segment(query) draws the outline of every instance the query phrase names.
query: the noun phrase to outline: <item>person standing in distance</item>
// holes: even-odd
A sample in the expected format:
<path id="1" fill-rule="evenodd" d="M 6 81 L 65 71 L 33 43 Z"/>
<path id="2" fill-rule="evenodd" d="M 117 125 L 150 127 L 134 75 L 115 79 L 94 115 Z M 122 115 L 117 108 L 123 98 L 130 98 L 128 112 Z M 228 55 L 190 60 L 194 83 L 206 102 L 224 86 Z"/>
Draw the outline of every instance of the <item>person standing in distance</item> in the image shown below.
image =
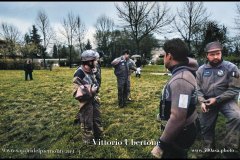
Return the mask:
<path id="1" fill-rule="evenodd" d="M 236 99 L 240 91 L 240 85 L 239 70 L 236 65 L 228 61 L 224 61 L 222 57 L 222 45 L 217 41 L 213 41 L 215 42 L 208 43 L 205 48 L 206 58 L 207 56 L 207 62 L 201 66 L 199 68 L 197 72 L 198 98 L 202 111 L 200 115 L 201 130 L 205 148 L 215 149 L 215 128 L 217 120 L 218 114 L 220 112 L 228 119 L 227 126 L 226 125 L 228 133 L 223 141 L 226 149 L 239 149 L 240 133 L 240 109 L 236 101 Z M 209 158 L 215 154 L 208 153 L 206 158 Z"/>
<path id="2" fill-rule="evenodd" d="M 25 64 L 24 64 L 25 78 L 26 82 L 28 80 L 28 75 L 29 77 L 29 79 L 32 80 L 33 80 L 32 71 L 33 73 L 33 65 L 31 61 L 32 60 L 26 60 Z"/>
<path id="3" fill-rule="evenodd" d="M 180 158 L 187 159 L 187 152 L 194 142 L 196 138 L 197 134 L 197 123 L 196 125 L 197 117 L 196 107 L 197 103 L 197 95 L 196 90 L 197 84 L 195 76 L 198 65 L 196 60 L 187 57 L 189 54 L 189 50 L 186 44 L 179 38 L 177 38 L 166 41 L 163 48 L 165 52 L 164 59 L 164 64 L 167 69 L 171 71 L 172 75 L 170 79 L 164 87 L 162 97 L 161 96 L 160 108 L 161 128 L 163 132 L 159 139 L 157 144 L 151 152 L 154 157 L 161 158 Z M 166 124 L 164 127 L 163 123 Z"/>
<path id="4" fill-rule="evenodd" d="M 114 59 L 111 63 L 111 64 L 114 68 L 114 73 L 117 78 L 118 96 L 118 104 L 120 108 L 122 108 L 127 105 L 126 104 L 128 94 L 127 87 L 128 83 L 129 69 L 127 62 L 129 58 L 129 50 L 125 50 L 123 53 L 123 55 L 119 57 Z"/>

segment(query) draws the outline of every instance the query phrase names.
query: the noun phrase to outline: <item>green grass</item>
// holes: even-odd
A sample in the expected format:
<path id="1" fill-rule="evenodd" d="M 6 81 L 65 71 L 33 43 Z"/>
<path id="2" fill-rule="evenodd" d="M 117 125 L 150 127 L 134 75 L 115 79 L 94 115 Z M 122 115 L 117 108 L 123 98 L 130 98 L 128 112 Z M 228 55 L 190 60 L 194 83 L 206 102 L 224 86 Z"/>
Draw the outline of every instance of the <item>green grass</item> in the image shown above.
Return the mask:
<path id="1" fill-rule="evenodd" d="M 102 68 L 102 86 L 100 90 L 102 123 L 104 128 L 105 140 L 109 142 L 116 141 L 123 145 L 98 145 L 88 146 L 82 143 L 80 132 L 80 126 L 73 125 L 73 121 L 75 116 L 78 111 L 78 103 L 72 96 L 72 81 L 74 72 L 76 68 L 54 68 L 53 71 L 45 70 L 34 70 L 33 75 L 34 81 L 24 81 L 24 71 L 14 70 L 0 70 L 0 108 L 0 158 L 152 158 L 150 152 L 154 145 L 140 145 L 135 141 L 155 141 L 161 134 L 159 130 L 159 124 L 155 119 L 158 112 L 159 99 L 161 91 L 169 76 L 150 75 L 150 72 L 164 72 L 164 66 L 145 66 L 142 71 L 141 78 L 136 78 L 133 73 L 131 80 L 131 96 L 135 100 L 124 109 L 117 108 L 117 82 L 112 68 Z M 189 152 L 189 157 L 194 158 L 199 157 L 198 153 Z M 224 126 L 219 125 L 216 133 L 224 131 Z M 200 146 L 199 139 L 192 148 Z M 128 145 L 124 145 L 125 140 L 128 140 Z M 133 140 L 135 145 L 129 143 Z M 219 134 L 217 136 L 225 136 Z M 224 137 L 217 137 L 221 139 Z"/>

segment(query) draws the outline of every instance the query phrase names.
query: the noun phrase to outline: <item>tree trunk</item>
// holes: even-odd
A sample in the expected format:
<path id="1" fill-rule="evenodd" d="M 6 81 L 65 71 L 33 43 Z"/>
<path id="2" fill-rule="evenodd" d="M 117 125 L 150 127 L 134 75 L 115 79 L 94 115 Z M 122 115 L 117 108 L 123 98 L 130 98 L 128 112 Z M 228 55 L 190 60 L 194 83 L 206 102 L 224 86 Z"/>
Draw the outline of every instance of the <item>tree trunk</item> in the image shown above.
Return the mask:
<path id="1" fill-rule="evenodd" d="M 69 49 L 70 47 L 70 58 L 69 67 L 72 68 L 71 62 L 72 62 L 71 52 L 72 50 L 72 46 L 70 45 Z"/>

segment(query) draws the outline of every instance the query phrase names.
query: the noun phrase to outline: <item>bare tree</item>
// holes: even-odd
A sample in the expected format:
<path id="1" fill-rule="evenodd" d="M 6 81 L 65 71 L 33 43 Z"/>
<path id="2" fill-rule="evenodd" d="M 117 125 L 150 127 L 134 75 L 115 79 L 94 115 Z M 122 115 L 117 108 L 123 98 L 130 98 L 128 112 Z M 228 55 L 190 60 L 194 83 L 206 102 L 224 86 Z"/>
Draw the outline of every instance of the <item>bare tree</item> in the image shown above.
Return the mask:
<path id="1" fill-rule="evenodd" d="M 39 28 L 43 37 L 43 41 L 42 56 L 44 60 L 44 67 L 46 67 L 45 59 L 46 57 L 46 51 L 50 42 L 50 41 L 53 37 L 54 33 L 53 35 L 53 30 L 50 25 L 49 19 L 45 11 L 44 10 L 40 10 L 38 13 L 37 18 L 37 25 Z"/>
<path id="2" fill-rule="evenodd" d="M 236 11 L 237 15 L 235 19 L 234 19 L 236 26 L 236 28 L 234 29 L 240 30 L 240 3 L 238 3 L 240 2 L 236 3 Z"/>
<path id="3" fill-rule="evenodd" d="M 81 19 L 80 16 L 77 16 L 76 19 L 76 31 L 75 29 L 76 38 L 78 42 L 80 53 L 84 52 L 83 51 L 83 42 L 86 31 L 86 29 L 85 25 Z"/>
<path id="4" fill-rule="evenodd" d="M 35 51 L 36 49 L 37 51 L 37 46 L 33 43 L 31 43 L 31 39 L 30 37 L 31 31 L 28 32 L 30 33 L 25 33 L 24 37 L 21 39 L 24 39 L 20 42 L 21 44 L 20 52 L 22 53 L 24 59 L 25 58 L 32 58 L 32 62 L 33 60 L 33 54 Z"/>
<path id="5" fill-rule="evenodd" d="M 15 59 L 16 57 L 17 44 L 19 40 L 20 34 L 19 30 L 13 25 L 3 22 L 1 24 L 1 30 L 0 34 L 6 42 L 7 47 L 8 51 L 5 52 L 5 59 L 6 57 L 6 52 L 8 52 L 8 53 L 11 57 Z"/>
<path id="6" fill-rule="evenodd" d="M 76 18 L 72 12 L 68 13 L 66 20 L 64 17 L 63 21 L 62 26 L 63 24 L 64 31 L 61 31 L 62 34 L 67 40 L 70 51 L 70 62 L 69 66 L 70 68 L 72 67 L 71 62 L 72 64 L 72 49 L 74 37 L 74 33 L 76 29 L 77 23 L 77 22 Z"/>
<path id="7" fill-rule="evenodd" d="M 123 27 L 125 27 L 131 31 L 131 35 L 135 42 L 137 47 L 137 51 L 139 54 L 139 48 L 141 40 L 149 34 L 153 32 L 161 33 L 161 29 L 166 26 L 170 24 L 173 20 L 173 17 L 169 15 L 169 9 L 166 4 L 165 2 L 161 8 L 160 6 L 160 2 L 146 2 L 128 1 L 124 1 L 121 9 L 116 3 L 116 7 L 118 12 L 119 19 L 120 17 L 125 23 L 126 21 L 126 26 Z M 143 54 L 142 52 L 141 55 Z"/>
<path id="8" fill-rule="evenodd" d="M 59 46 L 64 42 L 61 42 L 61 38 L 57 36 L 57 35 L 56 33 L 53 37 L 53 46 L 55 44 L 57 48 L 57 53 L 59 61 L 59 67 L 60 65 L 60 57 L 61 59 L 59 51 Z"/>
<path id="9" fill-rule="evenodd" d="M 199 28 L 207 22 L 208 16 L 209 16 L 206 11 L 206 9 L 203 4 L 203 2 L 184 2 L 184 3 L 181 10 L 177 9 L 177 15 L 178 15 L 175 19 L 174 24 L 176 29 L 181 35 L 185 42 L 187 43 L 190 50 L 191 52 L 191 43 L 193 39 L 194 34 L 198 34 Z"/>
<path id="10" fill-rule="evenodd" d="M 96 25 L 95 23 L 96 30 L 96 34 L 94 36 L 97 42 L 97 44 L 98 48 L 104 52 L 108 52 L 109 50 L 109 46 L 111 42 L 111 34 L 114 28 L 114 21 L 110 18 L 105 15 L 101 15 L 97 20 Z"/>

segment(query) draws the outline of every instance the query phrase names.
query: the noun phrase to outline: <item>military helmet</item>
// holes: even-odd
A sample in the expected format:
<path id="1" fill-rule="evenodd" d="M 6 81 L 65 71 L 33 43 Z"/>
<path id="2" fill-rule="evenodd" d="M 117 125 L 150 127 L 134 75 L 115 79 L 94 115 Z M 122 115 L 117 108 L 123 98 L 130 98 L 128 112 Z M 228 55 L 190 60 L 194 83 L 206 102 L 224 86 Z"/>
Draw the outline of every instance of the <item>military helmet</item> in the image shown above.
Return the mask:
<path id="1" fill-rule="evenodd" d="M 95 51 L 91 50 L 85 50 L 81 55 L 81 61 L 89 61 L 96 60 L 96 58 Z"/>
<path id="2" fill-rule="evenodd" d="M 95 52 L 95 55 L 96 59 L 99 59 L 100 57 L 99 53 L 97 52 Z"/>

